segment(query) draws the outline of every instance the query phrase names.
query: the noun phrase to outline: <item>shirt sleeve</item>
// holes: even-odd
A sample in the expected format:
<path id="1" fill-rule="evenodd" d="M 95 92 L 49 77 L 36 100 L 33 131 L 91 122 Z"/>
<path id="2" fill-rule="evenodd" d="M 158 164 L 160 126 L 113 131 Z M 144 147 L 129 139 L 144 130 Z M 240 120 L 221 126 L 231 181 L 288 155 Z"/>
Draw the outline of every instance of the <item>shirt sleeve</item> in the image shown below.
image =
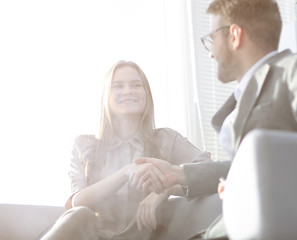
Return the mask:
<path id="1" fill-rule="evenodd" d="M 75 141 L 72 152 L 72 157 L 70 163 L 69 175 L 71 182 L 71 190 L 72 194 L 73 194 L 86 187 L 87 185 L 87 180 L 85 176 L 85 172 L 86 160 L 92 149 L 94 143 L 95 137 L 90 135 L 81 135 L 75 139 Z"/>

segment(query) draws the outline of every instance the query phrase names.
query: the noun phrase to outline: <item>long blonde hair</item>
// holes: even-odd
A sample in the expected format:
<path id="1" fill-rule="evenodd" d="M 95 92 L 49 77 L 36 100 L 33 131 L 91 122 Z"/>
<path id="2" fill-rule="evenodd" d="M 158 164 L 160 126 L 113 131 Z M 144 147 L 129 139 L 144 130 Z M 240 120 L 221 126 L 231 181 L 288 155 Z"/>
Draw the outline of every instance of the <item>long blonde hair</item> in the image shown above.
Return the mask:
<path id="1" fill-rule="evenodd" d="M 127 61 L 121 60 L 113 65 L 106 75 L 103 91 L 101 105 L 101 112 L 100 127 L 98 135 L 96 136 L 100 142 L 100 146 L 97 145 L 93 153 L 94 154 L 91 158 L 92 160 L 88 162 L 86 166 L 85 173 L 90 183 L 94 182 L 94 177 L 96 178 L 96 169 L 100 168 L 100 165 L 104 164 L 104 148 L 109 144 L 111 139 L 115 135 L 114 131 L 111 112 L 109 104 L 110 95 L 111 87 L 112 80 L 115 73 L 119 68 L 127 66 L 134 68 L 140 75 L 144 88 L 146 95 L 146 105 L 139 124 L 139 132 L 141 135 L 144 145 L 144 155 L 149 157 L 153 157 L 164 158 L 162 149 L 160 147 L 157 140 L 157 132 L 155 128 L 154 113 L 154 105 L 152 96 L 150 86 L 146 77 L 144 73 L 140 67 L 135 63 L 131 61 Z M 90 177 L 92 180 L 90 182 Z M 90 175 L 94 175 L 93 177 Z"/>
<path id="2" fill-rule="evenodd" d="M 140 75 L 144 88 L 146 95 L 146 103 L 145 108 L 140 121 L 139 128 L 141 134 L 144 140 L 148 143 L 154 143 L 154 131 L 155 127 L 154 114 L 154 105 L 152 96 L 149 84 L 145 74 L 139 66 L 135 63 L 131 61 L 127 61 L 121 60 L 113 65 L 111 69 L 107 73 L 103 90 L 101 105 L 101 111 L 100 128 L 98 138 L 104 143 L 108 143 L 110 138 L 114 133 L 113 129 L 111 112 L 109 104 L 111 85 L 114 74 L 119 68 L 127 66 L 131 67 L 137 71 Z"/>

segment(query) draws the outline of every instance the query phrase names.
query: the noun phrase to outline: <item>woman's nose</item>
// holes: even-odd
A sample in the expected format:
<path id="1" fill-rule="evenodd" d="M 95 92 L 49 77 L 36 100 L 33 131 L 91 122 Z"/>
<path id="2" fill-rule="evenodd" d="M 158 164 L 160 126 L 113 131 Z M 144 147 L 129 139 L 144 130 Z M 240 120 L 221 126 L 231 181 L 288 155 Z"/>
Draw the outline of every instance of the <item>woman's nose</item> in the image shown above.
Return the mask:
<path id="1" fill-rule="evenodd" d="M 127 93 L 125 94 L 130 93 L 132 92 L 132 88 L 128 85 L 125 85 L 122 90 L 122 93 Z"/>

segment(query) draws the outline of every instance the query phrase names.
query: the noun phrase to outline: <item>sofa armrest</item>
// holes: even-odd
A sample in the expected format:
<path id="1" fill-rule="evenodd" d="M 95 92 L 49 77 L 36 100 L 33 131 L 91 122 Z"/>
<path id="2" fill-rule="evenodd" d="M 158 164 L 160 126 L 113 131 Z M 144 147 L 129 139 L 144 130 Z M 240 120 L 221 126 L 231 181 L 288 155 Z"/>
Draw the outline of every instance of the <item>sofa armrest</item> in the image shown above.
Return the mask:
<path id="1" fill-rule="evenodd" d="M 0 204 L 0 239 L 19 240 L 35 240 L 39 239 L 42 234 L 49 229 L 63 212 L 65 212 L 65 208 L 61 206 L 44 206 L 30 205 L 8 204 Z"/>
<path id="2" fill-rule="evenodd" d="M 207 196 L 200 198 L 196 198 L 189 200 L 183 197 L 173 197 L 163 204 L 159 210 L 158 208 L 157 217 L 158 225 L 156 233 L 152 239 L 161 240 L 184 239 L 188 239 L 194 235 L 202 230 L 207 228 L 212 221 L 219 216 L 222 212 L 222 203 L 217 194 Z"/>
<path id="3" fill-rule="evenodd" d="M 297 183 L 297 133 L 272 130 L 264 130 L 258 129 L 249 133 L 242 142 L 234 159 L 227 178 L 223 206 L 223 212 L 227 231 L 230 238 L 238 240 L 245 239 L 277 240 L 282 239 L 297 239 L 297 193 L 296 189 Z"/>

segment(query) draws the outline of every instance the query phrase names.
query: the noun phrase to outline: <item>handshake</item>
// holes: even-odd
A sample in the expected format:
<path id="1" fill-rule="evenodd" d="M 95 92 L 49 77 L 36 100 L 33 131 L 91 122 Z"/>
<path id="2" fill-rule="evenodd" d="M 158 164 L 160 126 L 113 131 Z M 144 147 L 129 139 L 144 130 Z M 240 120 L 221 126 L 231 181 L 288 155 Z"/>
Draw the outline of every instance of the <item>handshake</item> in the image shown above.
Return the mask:
<path id="1" fill-rule="evenodd" d="M 163 193 L 167 189 L 175 185 L 188 185 L 186 181 L 186 176 L 184 171 L 182 167 L 170 164 L 169 162 L 160 159 L 143 157 L 135 160 L 135 163 L 129 165 L 129 181 L 131 185 L 147 193 L 154 192 L 158 194 Z M 217 187 L 217 192 L 222 201 L 223 197 L 225 188 L 225 182 L 221 181 Z"/>
<path id="2" fill-rule="evenodd" d="M 163 192 L 172 186 L 177 184 L 186 185 L 186 180 L 184 172 L 182 167 L 173 165 L 166 161 L 160 159 L 143 157 L 135 160 L 135 163 L 129 165 L 128 175 L 130 184 L 136 188 L 141 189 L 145 192 L 154 192 L 158 194 Z"/>

